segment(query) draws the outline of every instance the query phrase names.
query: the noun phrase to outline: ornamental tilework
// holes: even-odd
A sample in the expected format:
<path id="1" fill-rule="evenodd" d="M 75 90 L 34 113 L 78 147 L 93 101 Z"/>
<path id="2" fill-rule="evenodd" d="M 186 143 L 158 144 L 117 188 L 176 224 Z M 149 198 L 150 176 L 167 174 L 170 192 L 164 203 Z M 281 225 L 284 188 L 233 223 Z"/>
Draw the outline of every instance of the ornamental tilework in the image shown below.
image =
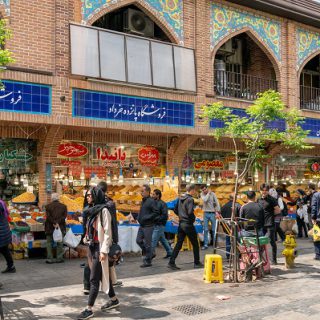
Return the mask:
<path id="1" fill-rule="evenodd" d="M 5 11 L 6 16 L 10 16 L 10 0 L 0 0 L 0 5 L 4 5 Z"/>
<path id="2" fill-rule="evenodd" d="M 211 47 L 213 48 L 224 38 L 229 34 L 247 27 L 251 29 L 258 35 L 260 39 L 271 51 L 279 62 L 281 61 L 281 25 L 278 21 L 269 19 L 260 15 L 256 15 L 233 8 L 218 4 L 212 3 L 211 8 Z"/>
<path id="3" fill-rule="evenodd" d="M 183 43 L 183 0 L 140 0 L 137 2 L 144 2 L 153 13 L 161 20 L 165 21 L 166 23 L 175 34 L 179 40 L 182 45 Z M 82 0 L 82 9 L 83 23 L 85 23 L 102 10 L 112 5 L 122 2 L 124 0 Z"/>
<path id="4" fill-rule="evenodd" d="M 311 32 L 303 29 L 297 29 L 297 43 L 298 61 L 297 68 L 298 70 L 303 63 L 309 56 L 315 52 L 320 50 L 320 34 L 318 33 Z"/>

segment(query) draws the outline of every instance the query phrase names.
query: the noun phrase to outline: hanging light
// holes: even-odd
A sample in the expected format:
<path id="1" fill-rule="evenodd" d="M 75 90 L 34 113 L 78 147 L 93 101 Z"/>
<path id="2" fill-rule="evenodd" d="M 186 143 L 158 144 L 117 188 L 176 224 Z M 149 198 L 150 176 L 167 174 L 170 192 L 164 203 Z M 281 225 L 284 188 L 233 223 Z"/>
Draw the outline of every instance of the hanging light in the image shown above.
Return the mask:
<path id="1" fill-rule="evenodd" d="M 84 168 L 82 168 L 80 176 L 80 180 L 85 180 L 85 177 Z"/>
<path id="2" fill-rule="evenodd" d="M 186 180 L 186 183 L 190 183 L 191 179 L 189 172 L 188 170 L 186 176 L 185 182 Z"/>
<path id="3" fill-rule="evenodd" d="M 111 178 L 110 174 L 107 174 L 107 179 L 106 180 L 107 184 L 111 184 Z"/>
<path id="4" fill-rule="evenodd" d="M 60 172 L 59 175 L 58 179 L 59 178 L 61 181 L 64 177 L 64 176 L 63 172 Z"/>
<path id="5" fill-rule="evenodd" d="M 20 177 L 20 182 L 23 183 L 24 181 L 24 176 L 22 174 Z"/>
<path id="6" fill-rule="evenodd" d="M 259 176 L 258 171 L 256 168 L 254 175 L 254 179 L 257 183 L 259 180 Z"/>
<path id="7" fill-rule="evenodd" d="M 219 174 L 218 181 L 220 184 L 222 180 L 221 174 Z"/>
<path id="8" fill-rule="evenodd" d="M 146 178 L 148 177 L 146 171 L 143 176 L 144 179 L 148 179 Z"/>
<path id="9" fill-rule="evenodd" d="M 14 179 L 14 183 L 13 181 L 14 185 L 19 185 L 19 180 L 17 174 Z"/>
<path id="10" fill-rule="evenodd" d="M 115 174 L 114 173 L 113 180 L 115 181 L 119 180 L 118 179 L 117 175 Z"/>
<path id="11" fill-rule="evenodd" d="M 274 182 L 275 179 L 274 174 L 273 172 L 272 172 L 270 180 L 272 182 Z"/>
<path id="12" fill-rule="evenodd" d="M 278 181 L 276 180 L 274 183 L 275 187 L 276 186 L 278 185 Z"/>
<path id="13" fill-rule="evenodd" d="M 27 188 L 28 186 L 28 179 L 25 179 L 23 182 L 23 187 Z"/>
<path id="14" fill-rule="evenodd" d="M 243 179 L 241 183 L 241 185 L 245 185 L 246 183 L 245 179 Z"/>
<path id="15" fill-rule="evenodd" d="M 181 177 L 181 181 L 184 182 L 186 179 L 186 177 L 184 173 L 183 173 Z"/>
<path id="16" fill-rule="evenodd" d="M 210 186 L 211 182 L 211 179 L 209 178 L 209 174 L 206 181 L 206 185 L 209 186 Z"/>
<path id="17" fill-rule="evenodd" d="M 197 180 L 198 184 L 201 184 L 203 182 L 203 178 L 201 174 L 199 173 Z"/>
<path id="18" fill-rule="evenodd" d="M 134 171 L 133 176 L 135 179 L 137 177 L 137 173 L 138 172 Z"/>
<path id="19" fill-rule="evenodd" d="M 170 172 L 166 171 L 165 181 L 168 183 L 170 183 L 170 178 L 169 173 Z"/>
<path id="20" fill-rule="evenodd" d="M 124 181 L 123 173 L 122 168 L 120 168 L 119 179 L 119 183 L 123 183 Z"/>
<path id="21" fill-rule="evenodd" d="M 211 177 L 211 181 L 214 182 L 216 178 L 215 172 L 213 171 L 212 170 Z"/>
<path id="22" fill-rule="evenodd" d="M 59 177 L 59 173 L 57 172 L 55 172 L 54 176 L 54 180 L 55 178 L 57 180 Z"/>
<path id="23" fill-rule="evenodd" d="M 73 178 L 72 171 L 70 171 L 69 174 L 68 179 L 69 183 L 72 183 L 73 182 Z"/>
<path id="24" fill-rule="evenodd" d="M 191 178 L 191 182 L 190 180 L 191 184 L 193 184 L 195 183 L 195 178 L 193 173 L 192 175 Z"/>

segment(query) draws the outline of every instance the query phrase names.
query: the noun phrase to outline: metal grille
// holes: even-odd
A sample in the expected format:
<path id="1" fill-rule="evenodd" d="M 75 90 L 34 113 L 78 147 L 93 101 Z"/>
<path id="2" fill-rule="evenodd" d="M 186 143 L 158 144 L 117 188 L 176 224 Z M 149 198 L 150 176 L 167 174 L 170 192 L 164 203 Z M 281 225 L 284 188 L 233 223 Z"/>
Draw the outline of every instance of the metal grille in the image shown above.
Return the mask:
<path id="1" fill-rule="evenodd" d="M 182 305 L 174 307 L 173 309 L 182 313 L 189 316 L 193 316 L 206 313 L 210 311 L 210 310 L 200 305 L 190 304 L 186 304 L 188 305 Z"/>

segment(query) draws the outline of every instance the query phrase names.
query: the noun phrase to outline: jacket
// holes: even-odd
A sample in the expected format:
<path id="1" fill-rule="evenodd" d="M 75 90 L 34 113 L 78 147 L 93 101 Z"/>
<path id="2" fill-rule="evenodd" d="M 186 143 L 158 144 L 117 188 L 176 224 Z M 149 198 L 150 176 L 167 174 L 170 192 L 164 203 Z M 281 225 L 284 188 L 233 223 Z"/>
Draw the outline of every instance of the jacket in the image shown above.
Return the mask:
<path id="1" fill-rule="evenodd" d="M 203 201 L 203 211 L 206 212 L 215 212 L 220 211 L 220 205 L 218 200 L 214 192 L 210 191 L 207 194 L 201 193 L 201 197 Z"/>
<path id="2" fill-rule="evenodd" d="M 62 233 L 65 234 L 66 232 L 66 224 L 65 220 L 67 217 L 67 207 L 63 204 L 58 201 L 53 201 L 45 207 L 46 209 L 45 234 L 53 234 L 54 228 L 54 224 L 58 223 Z"/>
<path id="3" fill-rule="evenodd" d="M 12 242 L 12 238 L 10 229 L 9 225 L 8 220 L 4 212 L 4 209 L 1 204 L 0 207 L 0 247 L 3 247 L 8 245 Z"/>
<path id="4" fill-rule="evenodd" d="M 107 209 L 108 209 L 111 216 L 111 223 L 112 237 L 113 243 L 117 243 L 119 242 L 118 229 L 117 215 L 116 208 L 114 201 L 110 198 L 106 196 L 105 200 L 106 202 Z"/>
<path id="5" fill-rule="evenodd" d="M 221 209 L 221 216 L 226 219 L 230 219 L 232 215 L 232 207 L 233 201 L 231 200 L 225 204 Z M 240 204 L 236 202 L 235 205 L 235 216 L 238 217 L 239 217 L 241 206 Z"/>
<path id="6" fill-rule="evenodd" d="M 159 215 L 159 211 L 158 206 L 155 200 L 149 196 L 150 197 L 143 198 L 141 205 L 140 211 L 137 219 L 141 227 L 147 227 L 154 226 Z"/>
<path id="7" fill-rule="evenodd" d="M 160 200 L 156 200 L 158 207 L 159 211 L 159 215 L 157 219 L 156 220 L 156 225 L 161 225 L 165 226 L 168 219 L 168 210 L 167 205 L 164 201 Z"/>
<path id="8" fill-rule="evenodd" d="M 317 192 L 313 194 L 311 201 L 311 214 L 312 220 L 315 220 L 320 217 L 319 211 L 320 209 L 320 192 Z"/>
<path id="9" fill-rule="evenodd" d="M 192 196 L 188 194 L 183 194 L 179 199 L 174 209 L 175 214 L 179 216 L 179 223 L 184 222 L 192 225 L 195 221 L 194 208 L 194 200 Z"/>

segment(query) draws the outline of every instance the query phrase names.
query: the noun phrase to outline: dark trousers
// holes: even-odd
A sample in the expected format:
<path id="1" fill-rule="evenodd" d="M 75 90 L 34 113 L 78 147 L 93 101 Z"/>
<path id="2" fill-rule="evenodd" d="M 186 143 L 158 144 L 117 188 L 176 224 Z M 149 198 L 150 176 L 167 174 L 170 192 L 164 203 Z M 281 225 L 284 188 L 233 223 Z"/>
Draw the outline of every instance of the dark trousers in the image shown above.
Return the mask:
<path id="1" fill-rule="evenodd" d="M 304 231 L 304 236 L 307 237 L 308 237 L 308 229 L 306 224 L 303 219 L 301 219 L 298 215 L 297 217 L 298 233 L 298 237 L 302 237 L 303 235 L 302 231 Z"/>
<path id="2" fill-rule="evenodd" d="M 142 254 L 146 256 L 144 260 L 147 264 L 151 263 L 153 254 L 152 245 L 152 238 L 154 229 L 154 225 L 150 227 L 139 227 L 139 229 L 137 235 L 136 242 L 142 250 Z"/>
<path id="3" fill-rule="evenodd" d="M 8 245 L 5 246 L 1 247 L 0 248 L 0 252 L 4 257 L 6 261 L 7 265 L 7 266 L 9 269 L 13 267 L 14 266 L 14 262 L 13 261 L 12 256 L 8 247 Z"/>
<path id="4" fill-rule="evenodd" d="M 90 277 L 90 289 L 88 301 L 88 305 L 90 306 L 94 306 L 95 301 L 98 295 L 101 279 L 102 281 L 102 266 L 100 260 L 99 262 L 99 257 L 100 253 L 99 244 L 93 244 L 95 245 L 89 247 L 88 256 L 91 262 Z M 109 276 L 109 290 L 108 294 L 110 298 L 111 298 L 115 297 L 115 294 L 110 275 Z"/>
<path id="5" fill-rule="evenodd" d="M 264 234 L 269 237 L 271 246 L 272 248 L 272 261 L 275 262 L 277 261 L 277 247 L 275 237 L 275 227 L 273 226 L 271 227 L 265 227 L 264 230 Z"/>
<path id="6" fill-rule="evenodd" d="M 280 222 L 282 221 L 276 221 L 275 224 L 275 239 L 277 242 L 277 233 L 283 242 L 285 239 L 285 235 L 283 231 L 280 227 Z"/>
<path id="7" fill-rule="evenodd" d="M 228 260 L 230 258 L 231 244 L 231 237 L 227 235 L 226 236 L 226 240 L 225 238 L 226 242 L 226 256 Z"/>
<path id="8" fill-rule="evenodd" d="M 316 241 L 318 242 L 314 242 L 315 252 L 315 258 L 316 260 L 320 260 L 320 241 Z"/>
<path id="9" fill-rule="evenodd" d="M 177 257 L 181 249 L 186 236 L 187 236 L 192 244 L 193 248 L 194 259 L 194 263 L 197 264 L 200 262 L 199 249 L 199 245 L 197 235 L 195 228 L 193 224 L 186 223 L 184 222 L 180 222 L 178 229 L 178 239 L 173 251 L 170 261 L 171 264 L 174 264 Z"/>

